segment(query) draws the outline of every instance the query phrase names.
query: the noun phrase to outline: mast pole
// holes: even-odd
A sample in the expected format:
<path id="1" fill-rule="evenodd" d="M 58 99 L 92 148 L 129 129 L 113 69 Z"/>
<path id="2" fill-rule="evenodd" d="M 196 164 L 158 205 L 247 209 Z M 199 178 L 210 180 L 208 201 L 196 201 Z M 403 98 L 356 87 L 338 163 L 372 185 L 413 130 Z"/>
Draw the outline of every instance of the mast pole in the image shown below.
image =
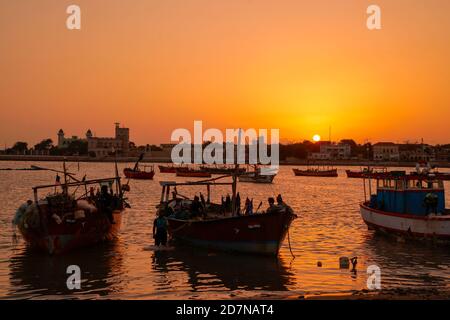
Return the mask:
<path id="1" fill-rule="evenodd" d="M 66 162 L 66 158 L 64 156 L 63 163 L 64 180 L 63 194 L 68 195 L 67 178 Z"/>

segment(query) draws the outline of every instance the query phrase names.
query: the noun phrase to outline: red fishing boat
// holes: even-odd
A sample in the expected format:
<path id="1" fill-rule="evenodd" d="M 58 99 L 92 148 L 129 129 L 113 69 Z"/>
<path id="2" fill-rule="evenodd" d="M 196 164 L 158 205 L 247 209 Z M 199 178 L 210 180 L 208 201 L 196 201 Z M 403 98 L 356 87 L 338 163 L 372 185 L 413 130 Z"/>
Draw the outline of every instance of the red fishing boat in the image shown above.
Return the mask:
<path id="1" fill-rule="evenodd" d="M 176 173 L 177 170 L 183 170 L 188 168 L 180 165 L 175 165 L 171 164 L 173 165 L 159 165 L 158 167 L 161 173 Z"/>
<path id="2" fill-rule="evenodd" d="M 116 177 L 111 178 L 79 181 L 64 170 L 64 183 L 60 182 L 57 175 L 57 184 L 38 186 L 34 187 L 34 201 L 29 200 L 18 209 L 13 221 L 29 246 L 52 254 L 62 254 L 81 247 L 91 246 L 99 242 L 112 240 L 117 237 L 121 224 L 122 217 L 125 207 L 129 207 L 124 200 L 122 188 L 120 183 L 120 179 L 116 168 Z M 95 195 L 94 186 L 100 187 L 102 191 Z M 44 191 L 47 196 L 39 198 L 39 191 Z"/>
<path id="3" fill-rule="evenodd" d="M 214 249 L 255 254 L 277 255 L 283 241 L 287 234 L 292 221 L 297 217 L 288 205 L 274 207 L 266 212 L 243 215 L 238 215 L 237 200 L 236 188 L 237 179 L 235 174 L 232 182 L 222 183 L 216 181 L 222 177 L 205 181 L 184 183 L 166 182 L 161 182 L 162 188 L 161 201 L 158 214 L 165 214 L 168 220 L 169 228 L 169 233 L 172 239 L 182 243 Z M 223 205 L 211 203 L 210 198 L 210 187 L 219 185 L 231 185 L 233 192 L 231 213 L 226 214 Z M 198 197 L 192 200 L 187 197 L 179 195 L 177 191 L 173 192 L 170 198 L 170 190 L 176 190 L 182 186 L 205 186 L 207 190 L 207 199 L 199 202 Z M 201 208 L 201 214 L 194 208 Z"/>
<path id="4" fill-rule="evenodd" d="M 224 165 L 222 166 L 214 165 L 216 166 L 200 166 L 200 169 L 203 171 L 209 172 L 212 174 L 230 174 L 235 173 L 235 170 L 237 170 L 233 167 Z M 243 168 L 238 168 L 238 173 L 245 173 L 247 169 Z"/>
<path id="5" fill-rule="evenodd" d="M 129 168 L 125 168 L 123 172 L 124 172 L 125 177 L 129 178 L 130 179 L 135 179 L 152 180 L 155 174 L 154 167 L 152 166 L 143 166 L 143 170 L 142 170 L 138 167 L 134 169 Z"/>
<path id="6" fill-rule="evenodd" d="M 379 178 L 388 177 L 390 173 L 387 169 L 386 167 L 369 167 L 371 166 L 364 168 L 359 171 L 346 170 L 347 177 L 350 178 L 372 178 L 374 179 Z"/>
<path id="7" fill-rule="evenodd" d="M 176 176 L 181 177 L 189 177 L 204 178 L 208 178 L 212 176 L 213 175 L 209 172 L 201 170 L 189 168 L 183 168 L 181 169 L 177 169 L 176 172 Z"/>
<path id="8" fill-rule="evenodd" d="M 315 169 L 309 168 L 305 170 L 294 168 L 293 171 L 296 177 L 297 176 L 318 177 L 338 177 L 337 169 L 323 168 L 319 168 L 319 167 Z"/>

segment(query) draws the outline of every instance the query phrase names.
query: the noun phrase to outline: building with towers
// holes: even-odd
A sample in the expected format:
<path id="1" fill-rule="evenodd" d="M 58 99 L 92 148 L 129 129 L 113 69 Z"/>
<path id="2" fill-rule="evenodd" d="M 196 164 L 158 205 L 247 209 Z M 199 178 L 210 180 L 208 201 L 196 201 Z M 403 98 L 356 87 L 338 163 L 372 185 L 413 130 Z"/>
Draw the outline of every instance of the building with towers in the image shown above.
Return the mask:
<path id="1" fill-rule="evenodd" d="M 58 148 L 63 149 L 67 148 L 72 142 L 76 141 L 80 141 L 87 142 L 88 146 L 88 151 L 89 155 L 97 157 L 104 157 L 115 153 L 119 156 L 127 156 L 129 151 L 129 128 L 120 127 L 120 123 L 115 123 L 115 133 L 114 137 L 96 137 L 89 128 L 85 134 L 85 138 L 80 138 L 76 136 L 73 136 L 67 139 L 64 132 L 61 128 L 58 133 Z"/>

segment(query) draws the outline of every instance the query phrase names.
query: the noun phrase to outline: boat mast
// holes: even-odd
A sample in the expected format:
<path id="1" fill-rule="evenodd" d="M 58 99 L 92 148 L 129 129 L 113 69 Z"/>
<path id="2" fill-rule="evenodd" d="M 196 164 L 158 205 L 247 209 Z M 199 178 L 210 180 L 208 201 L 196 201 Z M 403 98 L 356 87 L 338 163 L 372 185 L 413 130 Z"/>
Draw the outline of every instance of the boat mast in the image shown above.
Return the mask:
<path id="1" fill-rule="evenodd" d="M 66 195 L 68 195 L 67 177 L 66 162 L 66 158 L 64 158 L 63 160 L 63 164 L 64 180 L 63 193 Z"/>
<path id="2" fill-rule="evenodd" d="M 235 171 L 234 172 L 232 176 L 232 215 L 234 216 L 237 211 L 236 205 L 237 205 L 236 201 L 237 195 L 237 177 L 239 170 L 238 155 L 236 155 Z M 241 137 L 242 129 L 239 129 L 238 140 L 237 148 L 237 152 L 239 152 L 239 147 L 241 143 Z"/>

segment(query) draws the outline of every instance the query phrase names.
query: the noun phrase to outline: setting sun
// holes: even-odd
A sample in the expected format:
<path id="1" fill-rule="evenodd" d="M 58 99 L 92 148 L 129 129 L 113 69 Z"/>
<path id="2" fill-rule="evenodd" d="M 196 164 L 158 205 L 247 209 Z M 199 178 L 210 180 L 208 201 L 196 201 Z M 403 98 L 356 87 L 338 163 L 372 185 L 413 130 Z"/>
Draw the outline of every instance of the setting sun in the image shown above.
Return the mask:
<path id="1" fill-rule="evenodd" d="M 321 138 L 320 135 L 317 134 L 313 136 L 313 141 L 318 142 L 322 139 Z"/>

